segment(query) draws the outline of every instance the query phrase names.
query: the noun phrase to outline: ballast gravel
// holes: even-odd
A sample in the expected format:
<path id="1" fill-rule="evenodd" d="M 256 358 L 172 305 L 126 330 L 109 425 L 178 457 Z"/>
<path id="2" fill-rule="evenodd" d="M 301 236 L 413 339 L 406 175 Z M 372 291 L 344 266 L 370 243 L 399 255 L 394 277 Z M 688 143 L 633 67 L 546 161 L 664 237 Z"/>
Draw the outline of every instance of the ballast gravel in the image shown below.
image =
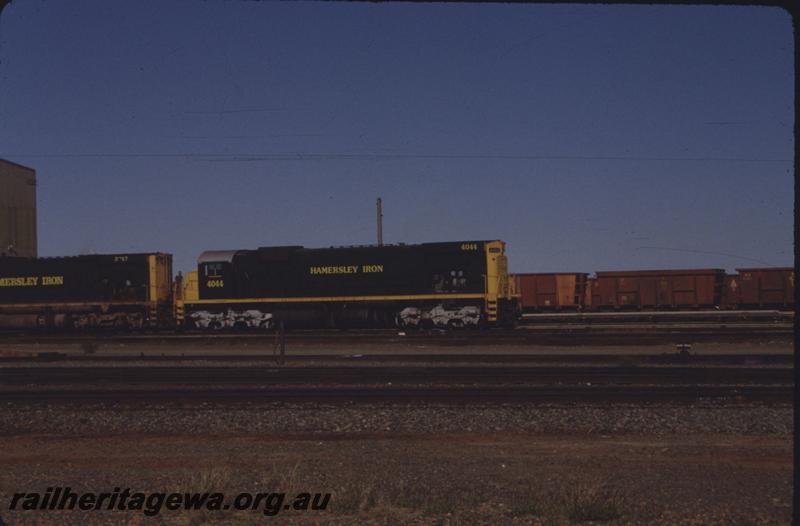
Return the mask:
<path id="1" fill-rule="evenodd" d="M 711 402 L 688 405 L 651 405 L 617 404 L 612 406 L 590 405 L 500 404 L 485 405 L 363 404 L 276 403 L 225 404 L 203 402 L 188 404 L 135 404 L 101 403 L 73 405 L 65 404 L 0 404 L 0 435 L 53 433 L 61 435 L 166 434 L 223 434 L 230 433 L 313 434 L 398 433 L 431 434 L 470 432 L 583 433 L 589 434 L 626 433 L 665 435 L 696 433 L 717 433 L 743 435 L 785 434 L 792 432 L 792 408 L 788 405 L 733 405 Z"/>

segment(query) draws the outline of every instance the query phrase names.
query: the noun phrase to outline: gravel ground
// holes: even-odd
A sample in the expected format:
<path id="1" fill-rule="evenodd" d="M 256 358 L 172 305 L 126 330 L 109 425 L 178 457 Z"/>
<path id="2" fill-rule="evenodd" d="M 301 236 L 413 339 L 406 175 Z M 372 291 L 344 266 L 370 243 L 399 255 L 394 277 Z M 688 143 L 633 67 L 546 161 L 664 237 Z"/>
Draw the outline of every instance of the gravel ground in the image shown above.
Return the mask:
<path id="1" fill-rule="evenodd" d="M 563 405 L 420 405 L 385 404 L 377 405 L 261 404 L 225 404 L 203 403 L 184 406 L 176 405 L 85 404 L 78 406 L 50 404 L 7 404 L 0 406 L 0 435 L 52 433 L 61 435 L 116 434 L 271 433 L 371 433 L 388 432 L 426 434 L 493 431 L 547 433 L 644 433 L 658 435 L 691 433 L 762 434 L 786 434 L 792 431 L 792 408 L 788 406 L 748 405 L 734 406 L 709 402 L 683 406 L 655 405 L 642 406 L 632 405 L 597 406 Z"/>
<path id="2" fill-rule="evenodd" d="M 718 400 L 693 403 L 475 404 L 342 404 L 237 402 L 15 403 L 3 402 L 0 392 L 0 524 L 149 524 L 203 525 L 218 524 L 532 525 L 543 526 L 590 524 L 666 526 L 687 525 L 782 525 L 790 522 L 792 489 L 792 406 L 787 404 L 749 404 Z M 221 491 L 230 496 L 242 491 L 331 492 L 331 507 L 323 512 L 286 512 L 270 518 L 258 512 L 171 512 L 148 518 L 139 512 L 48 512 L 8 510 L 11 495 L 17 491 L 41 491 L 54 486 L 69 486 L 78 491 L 104 492 L 120 486 L 139 491 Z M 791 344 L 707 345 L 692 352 L 715 353 L 791 352 Z M 310 353 L 343 354 L 409 352 L 408 346 L 350 348 L 306 348 Z M 499 345 L 497 352 L 553 352 L 556 348 L 513 348 Z M 674 352 L 674 348 L 624 348 L 618 353 Z M 454 347 L 453 353 L 492 352 L 491 347 Z M 577 353 L 609 353 L 609 347 L 582 348 Z M 98 355 L 128 353 L 132 350 L 99 348 Z M 437 347 L 417 349 L 419 353 L 451 351 Z M 243 346 L 229 348 L 239 354 Z"/>
<path id="3" fill-rule="evenodd" d="M 599 524 L 664 526 L 687 525 L 787 525 L 791 514 L 792 407 L 784 405 L 730 405 L 709 402 L 690 405 L 438 405 L 212 404 L 0 404 L 0 517 L 10 525 L 23 524 L 224 524 L 539 525 Z M 69 512 L 7 511 L 11 495 L 17 491 L 40 491 L 59 484 L 80 491 L 103 492 L 120 486 L 139 491 L 220 491 L 231 496 L 243 491 L 331 492 L 331 507 L 323 512 L 287 512 L 271 518 L 259 512 L 166 511 L 153 518 L 132 511 Z"/>
<path id="4" fill-rule="evenodd" d="M 258 512 L 165 512 L 151 519 L 134 512 L 6 512 L 4 505 L 0 513 L 10 524 L 224 524 L 541 525 L 596 524 L 666 526 L 689 525 L 787 525 L 791 511 L 791 440 L 790 436 L 672 435 L 658 438 L 649 435 L 595 436 L 518 434 L 495 432 L 419 436 L 381 435 L 349 435 L 338 439 L 299 435 L 292 437 L 244 434 L 177 436 L 173 435 L 62 437 L 43 435 L 4 438 L 0 459 L 4 468 L 0 478 L 0 501 L 6 503 L 15 491 L 40 491 L 55 485 L 69 486 L 76 491 L 103 492 L 121 486 L 137 491 L 222 492 L 229 496 L 240 492 L 281 491 L 293 496 L 302 491 L 332 493 L 330 508 L 324 512 L 284 513 L 271 519 Z"/>

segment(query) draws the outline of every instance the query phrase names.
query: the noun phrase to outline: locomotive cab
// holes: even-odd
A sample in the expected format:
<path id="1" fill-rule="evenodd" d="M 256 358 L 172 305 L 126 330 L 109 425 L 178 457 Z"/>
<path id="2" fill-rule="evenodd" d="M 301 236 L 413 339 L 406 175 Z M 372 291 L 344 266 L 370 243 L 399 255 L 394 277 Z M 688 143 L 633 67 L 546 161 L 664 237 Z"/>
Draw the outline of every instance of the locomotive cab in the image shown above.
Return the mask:
<path id="1" fill-rule="evenodd" d="M 237 251 L 208 251 L 201 254 L 198 260 L 197 287 L 198 286 L 200 297 L 213 299 L 222 298 L 230 298 L 236 296 L 236 286 L 233 274 L 232 262 Z"/>

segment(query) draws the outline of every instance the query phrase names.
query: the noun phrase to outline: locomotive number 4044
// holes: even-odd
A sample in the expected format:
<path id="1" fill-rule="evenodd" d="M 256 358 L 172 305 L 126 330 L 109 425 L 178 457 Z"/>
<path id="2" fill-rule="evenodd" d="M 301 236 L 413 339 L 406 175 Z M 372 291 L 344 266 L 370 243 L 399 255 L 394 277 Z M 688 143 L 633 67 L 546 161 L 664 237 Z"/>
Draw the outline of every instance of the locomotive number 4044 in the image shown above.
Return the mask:
<path id="1" fill-rule="evenodd" d="M 208 280 L 207 285 L 208 288 L 220 288 L 224 287 L 224 283 L 223 280 L 219 279 L 211 279 L 213 280 Z"/>
<path id="2" fill-rule="evenodd" d="M 461 246 L 461 250 L 473 250 L 477 251 L 478 249 L 478 244 L 476 243 L 462 243 Z"/>

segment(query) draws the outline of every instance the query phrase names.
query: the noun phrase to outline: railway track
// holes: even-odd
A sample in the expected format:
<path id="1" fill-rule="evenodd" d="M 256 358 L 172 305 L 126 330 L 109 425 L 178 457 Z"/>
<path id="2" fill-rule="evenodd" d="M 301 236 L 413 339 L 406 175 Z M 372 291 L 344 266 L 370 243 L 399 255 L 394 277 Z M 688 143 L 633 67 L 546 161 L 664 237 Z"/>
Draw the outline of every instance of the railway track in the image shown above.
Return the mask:
<path id="1" fill-rule="evenodd" d="M 0 403 L 94 404 L 155 402 L 162 403 L 189 403 L 206 402 L 239 403 L 278 402 L 284 403 L 311 402 L 324 404 L 401 403 L 487 404 L 494 403 L 576 403 L 601 405 L 611 403 L 695 403 L 701 401 L 722 401 L 726 403 L 792 403 L 794 389 L 790 386 L 728 386 L 700 385 L 696 386 L 595 386 L 469 387 L 442 388 L 438 387 L 396 388 L 343 387 L 266 389 L 251 387 L 238 387 L 214 389 L 119 389 L 104 391 L 81 389 L 35 390 L 4 391 L 0 397 Z"/>
<path id="2" fill-rule="evenodd" d="M 658 354 L 636 354 L 570 353 L 548 354 L 528 353 L 506 354 L 498 353 L 440 354 L 291 354 L 284 357 L 285 364 L 302 364 L 318 362 L 347 364 L 370 363 L 404 363 L 444 364 L 453 363 L 508 364 L 576 364 L 635 365 L 689 364 L 696 365 L 792 365 L 795 356 L 787 353 L 755 354 L 699 354 L 674 352 Z M 120 355 L 82 355 L 53 352 L 43 352 L 26 355 L 0 357 L 0 364 L 24 364 L 48 362 L 87 363 L 136 363 L 217 362 L 231 363 L 246 362 L 276 362 L 276 356 L 270 353 L 256 354 L 163 354 L 143 353 Z"/>
<path id="3" fill-rule="evenodd" d="M 468 330 L 452 331 L 430 330 L 399 331 L 395 330 L 293 331 L 285 333 L 284 338 L 287 344 L 415 343 L 420 342 L 437 345 L 506 344 L 583 345 L 631 345 L 704 341 L 727 342 L 755 341 L 770 338 L 791 339 L 794 325 L 787 323 L 776 324 L 702 325 L 697 324 L 669 325 L 610 325 L 598 327 L 572 324 L 539 326 L 527 325 L 516 329 Z M 224 344 L 268 345 L 274 343 L 276 336 L 270 333 L 140 333 L 128 334 L 99 332 L 90 334 L 50 334 L 30 333 L 4 334 L 0 336 L 0 345 L 77 344 L 88 342 L 99 344 L 109 343 L 120 344 L 191 345 L 202 346 Z"/>
<path id="4" fill-rule="evenodd" d="M 793 396 L 793 369 L 789 367 L 699 367 L 677 366 L 640 367 L 627 365 L 575 366 L 485 365 L 465 366 L 372 366 L 350 365 L 286 367 L 250 366 L 86 366 L 0 367 L 0 403 L 28 403 L 135 402 L 139 401 L 304 402 L 336 403 L 383 402 L 405 403 L 430 402 L 444 403 L 561 402 L 601 403 L 614 402 L 689 402 L 708 399 L 745 402 L 790 403 Z"/>
<path id="5" fill-rule="evenodd" d="M 66 385 L 102 387 L 120 385 L 152 386 L 195 385 L 209 386 L 232 385 L 282 386 L 359 385 L 506 385 L 533 384 L 550 385 L 681 385 L 686 386 L 739 384 L 790 385 L 794 382 L 792 368 L 697 367 L 570 366 L 566 367 L 528 366 L 503 367 L 467 366 L 433 367 L 418 366 L 394 367 L 385 366 L 267 367 L 171 367 L 167 366 L 145 367 L 124 367 L 88 366 L 84 367 L 25 367 L 0 369 L 0 386 L 23 386 L 48 388 Z"/>

